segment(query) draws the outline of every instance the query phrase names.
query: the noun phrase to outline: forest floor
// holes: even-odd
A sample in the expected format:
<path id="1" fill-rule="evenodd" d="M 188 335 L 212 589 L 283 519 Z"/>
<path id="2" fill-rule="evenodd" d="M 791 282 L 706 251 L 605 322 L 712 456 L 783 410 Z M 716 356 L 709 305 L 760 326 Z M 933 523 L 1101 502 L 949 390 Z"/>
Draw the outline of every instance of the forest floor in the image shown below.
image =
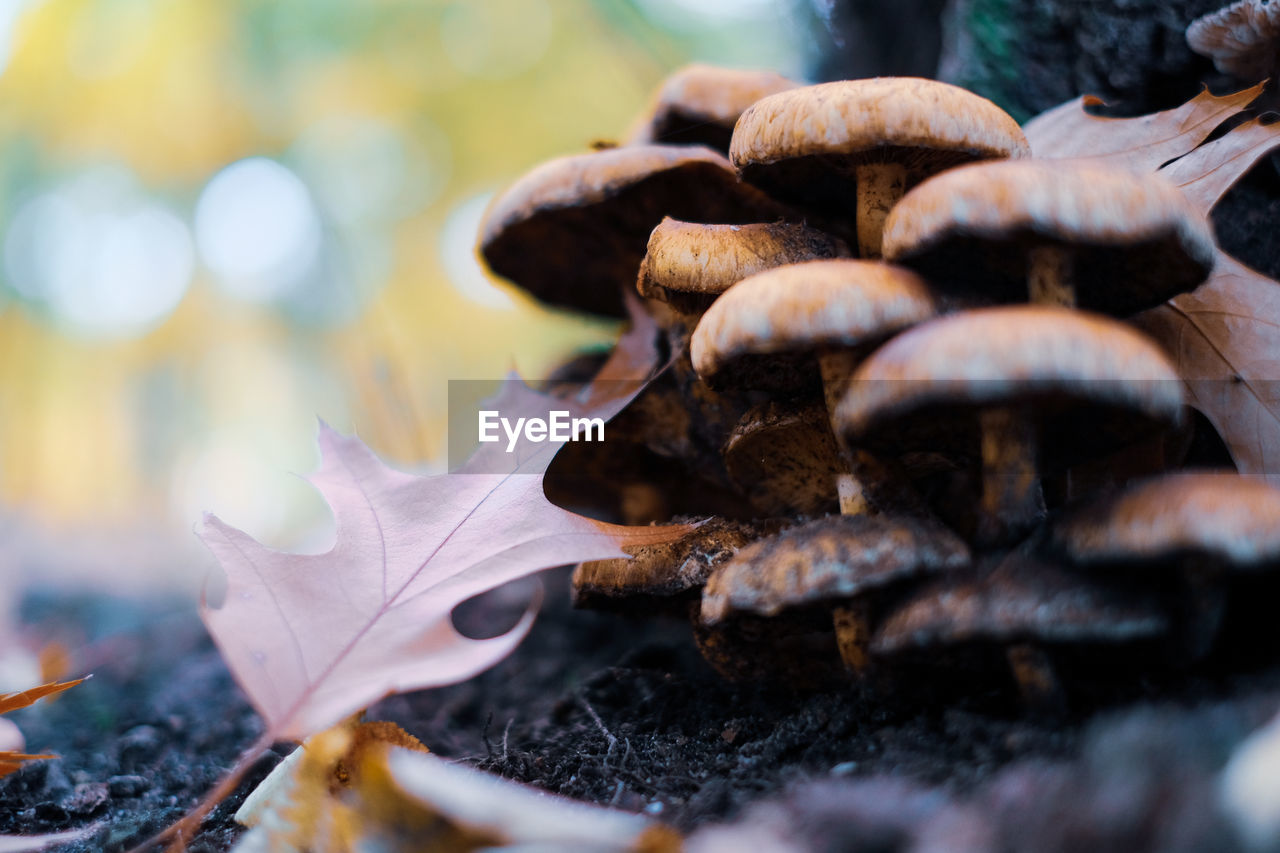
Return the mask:
<path id="1" fill-rule="evenodd" d="M 573 611 L 568 605 L 566 572 L 547 572 L 548 602 L 527 640 L 498 667 L 464 684 L 392 698 L 371 709 L 370 718 L 396 720 L 435 752 L 570 797 L 653 815 L 684 831 L 742 816 L 755 801 L 774 801 L 757 812 L 806 849 L 898 850 L 938 817 L 985 824 L 964 831 L 1002 839 L 1009 849 L 1232 849 L 1233 837 L 1214 805 L 1214 777 L 1241 739 L 1280 709 L 1280 668 L 1127 687 L 1127 695 L 1051 718 L 1028 717 L 1004 689 L 930 700 L 927 689 L 892 700 L 850 688 L 801 693 L 773 687 L 728 685 L 700 659 L 685 622 Z M 96 825 L 88 839 L 63 846 L 68 852 L 125 850 L 179 817 L 260 732 L 260 723 L 233 682 L 191 608 L 108 599 L 37 596 L 25 608 L 26 619 L 87 636 L 79 657 L 93 661 L 93 678 L 51 704 L 14 714 L 32 749 L 56 752 L 60 759 L 33 763 L 0 783 L 0 833 L 33 833 Z M 246 793 L 291 747 L 283 744 L 264 756 L 237 793 L 211 815 L 191 852 L 226 851 L 239 831 L 230 817 Z M 513 621 L 521 603 L 509 592 L 463 606 L 457 622 L 474 635 L 497 633 Z"/>

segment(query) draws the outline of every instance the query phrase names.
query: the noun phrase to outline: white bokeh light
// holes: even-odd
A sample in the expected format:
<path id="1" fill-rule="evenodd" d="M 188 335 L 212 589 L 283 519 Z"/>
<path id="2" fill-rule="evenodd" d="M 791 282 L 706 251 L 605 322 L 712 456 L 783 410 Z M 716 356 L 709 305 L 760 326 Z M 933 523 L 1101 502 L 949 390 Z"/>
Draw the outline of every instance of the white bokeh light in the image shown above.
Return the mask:
<path id="1" fill-rule="evenodd" d="M 212 178 L 202 192 L 196 207 L 195 232 L 201 259 L 214 274 L 220 286 L 232 296 L 254 302 L 269 302 L 282 298 L 304 280 L 320 255 L 322 232 L 320 218 L 306 185 L 284 165 L 264 157 L 253 157 L 230 164 Z"/>
<path id="2" fill-rule="evenodd" d="M 130 173 L 114 167 L 87 172 L 23 204 L 9 225 L 4 246 L 6 270 L 15 290 L 29 300 L 45 306 L 56 320 L 81 334 L 99 337 L 132 336 L 149 330 L 169 315 L 183 298 L 191 279 L 194 265 L 192 242 L 187 227 L 175 214 L 145 196 Z"/>
<path id="3" fill-rule="evenodd" d="M 458 292 L 471 301 L 489 308 L 509 310 L 514 308 L 514 303 L 508 294 L 495 285 L 481 265 L 476 253 L 476 244 L 482 217 L 494 194 L 486 193 L 465 200 L 450 211 L 440 231 L 440 251 L 441 263 L 451 283 Z"/>
<path id="4" fill-rule="evenodd" d="M 412 137 L 371 116 L 333 115 L 309 126 L 290 150 L 289 159 L 306 179 L 329 217 L 342 226 L 361 225 L 413 215 L 435 199 L 447 181 L 453 165 L 448 137 L 435 125 L 423 119 L 415 123 Z"/>

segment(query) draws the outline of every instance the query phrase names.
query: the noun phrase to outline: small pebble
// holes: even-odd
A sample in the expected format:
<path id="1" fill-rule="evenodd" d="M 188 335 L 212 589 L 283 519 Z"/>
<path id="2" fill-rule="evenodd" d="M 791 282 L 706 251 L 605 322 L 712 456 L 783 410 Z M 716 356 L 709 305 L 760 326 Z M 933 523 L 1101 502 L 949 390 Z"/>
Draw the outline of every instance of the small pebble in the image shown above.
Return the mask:
<path id="1" fill-rule="evenodd" d="M 659 801 L 654 801 L 644 807 L 644 812 L 651 815 L 660 815 L 664 810 L 664 804 Z"/>
<path id="2" fill-rule="evenodd" d="M 138 796 L 150 788 L 150 783 L 141 776 L 133 775 L 112 776 L 107 783 L 110 794 L 114 797 L 126 798 Z"/>
<path id="3" fill-rule="evenodd" d="M 847 776 L 856 773 L 859 764 L 855 761 L 848 761 L 837 764 L 831 768 L 830 774 L 833 776 Z"/>
<path id="4" fill-rule="evenodd" d="M 107 802 L 109 798 L 108 786 L 100 781 L 77 784 L 71 795 L 60 801 L 59 805 L 68 812 L 72 814 L 88 814 L 95 811 Z"/>

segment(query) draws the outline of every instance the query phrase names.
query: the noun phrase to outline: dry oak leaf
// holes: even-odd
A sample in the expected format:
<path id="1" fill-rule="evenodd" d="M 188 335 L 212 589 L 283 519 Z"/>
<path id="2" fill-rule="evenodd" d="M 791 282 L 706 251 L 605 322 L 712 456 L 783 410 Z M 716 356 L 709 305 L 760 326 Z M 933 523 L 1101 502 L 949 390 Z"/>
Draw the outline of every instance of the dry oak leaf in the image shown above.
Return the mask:
<path id="1" fill-rule="evenodd" d="M 43 698 L 55 695 L 81 683 L 84 678 L 66 682 L 52 682 L 23 691 L 5 694 L 0 694 L 0 714 L 24 708 Z M 0 778 L 9 775 L 20 769 L 25 762 L 53 758 L 57 756 L 50 754 L 28 754 L 18 750 L 7 750 L 0 750 Z"/>
<path id="2" fill-rule="evenodd" d="M 1158 340 L 1172 356 L 1187 386 L 1189 403 L 1203 413 L 1223 439 L 1238 469 L 1246 474 L 1280 478 L 1280 284 L 1218 250 L 1212 275 L 1197 289 L 1137 316 L 1134 322 Z M 1207 214 L 1251 167 L 1280 146 L 1280 124 L 1265 124 L 1255 118 L 1163 168 L 1159 172 L 1174 181 L 1201 211 Z"/>
<path id="3" fill-rule="evenodd" d="M 1092 115 L 1084 108 L 1104 104 L 1097 96 L 1082 96 L 1051 109 L 1029 121 L 1023 129 L 1035 157 L 1051 159 L 1087 158 L 1101 161 L 1118 168 L 1151 171 L 1192 150 L 1225 120 L 1239 113 L 1262 93 L 1263 83 L 1236 93 L 1219 97 L 1206 90 L 1179 107 L 1139 117 L 1118 119 Z"/>
<path id="4" fill-rule="evenodd" d="M 311 479 L 331 506 L 336 524 L 335 545 L 324 554 L 306 555 L 274 551 L 209 515 L 200 534 L 228 576 L 225 600 L 220 608 L 203 607 L 202 615 L 229 668 L 267 724 L 267 738 L 303 740 L 389 694 L 457 682 L 486 669 L 507 655 L 521 640 L 531 624 L 532 611 L 510 632 L 484 641 L 467 638 L 455 630 L 449 615 L 458 603 L 507 582 L 552 566 L 625 555 L 620 546 L 663 542 L 687 532 L 688 526 L 630 527 L 602 523 L 559 508 L 545 498 L 541 478 L 561 442 L 523 442 L 509 455 L 504 442 L 486 446 L 458 471 L 438 476 L 415 476 L 388 468 L 361 442 L 321 426 L 322 467 Z M 633 315 L 633 327 L 580 399 L 547 398 L 512 380 L 491 407 L 508 417 L 568 409 L 574 417 L 612 417 L 644 386 L 657 365 L 655 325 L 642 315 Z"/>

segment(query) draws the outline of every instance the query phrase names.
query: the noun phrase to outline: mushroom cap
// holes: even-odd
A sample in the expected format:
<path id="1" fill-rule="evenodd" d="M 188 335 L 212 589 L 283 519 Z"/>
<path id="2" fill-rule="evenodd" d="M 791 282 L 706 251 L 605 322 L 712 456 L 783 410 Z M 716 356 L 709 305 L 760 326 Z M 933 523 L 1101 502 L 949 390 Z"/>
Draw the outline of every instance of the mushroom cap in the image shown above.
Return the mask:
<path id="1" fill-rule="evenodd" d="M 802 85 L 772 71 L 731 69 L 702 64 L 691 64 L 674 72 L 663 81 L 656 92 L 649 113 L 628 137 L 627 144 L 662 142 L 670 144 L 701 144 L 727 154 L 734 126 L 745 109 L 765 96 L 795 88 Z"/>
<path id="2" fill-rule="evenodd" d="M 784 405 L 771 400 L 749 410 L 733 429 L 724 447 L 724 461 L 729 477 L 759 511 L 773 515 L 818 514 L 838 510 L 836 479 L 843 471 L 825 405 L 819 399 L 807 403 Z"/>
<path id="3" fill-rule="evenodd" d="M 632 557 L 583 562 L 575 568 L 571 582 L 571 591 L 575 607 L 604 608 L 626 604 L 624 600 L 638 597 L 671 598 L 701 587 L 714 568 L 750 542 L 784 529 L 789 522 L 780 519 L 749 523 L 712 518 L 676 541 L 624 548 Z"/>
<path id="4" fill-rule="evenodd" d="M 1211 58 L 1219 71 L 1250 82 L 1258 81 L 1273 75 L 1280 51 L 1280 5 L 1270 0 L 1242 0 L 1198 18 L 1189 25 L 1186 32 L 1187 43 L 1195 53 Z"/>
<path id="5" fill-rule="evenodd" d="M 1073 561 L 1081 564 L 1162 562 L 1188 555 L 1207 557 L 1222 567 L 1245 571 L 1280 567 L 1280 491 L 1261 479 L 1216 472 L 1184 472 L 1147 480 L 1071 513 L 1053 526 L 1052 541 Z"/>
<path id="6" fill-rule="evenodd" d="M 642 296 L 668 302 L 678 310 L 694 313 L 704 311 L 717 296 L 739 281 L 755 273 L 778 266 L 816 259 L 846 257 L 850 252 L 842 240 L 804 225 L 781 223 L 734 225 L 690 223 L 665 217 L 651 233 L 645 257 L 640 267 L 637 288 Z"/>
<path id="7" fill-rule="evenodd" d="M 888 214 L 883 235 L 884 258 L 914 268 L 939 287 L 974 293 L 1001 303 L 1027 300 L 1028 250 L 1039 245 L 1062 246 L 1071 250 L 1078 306 L 1121 317 L 1152 306 L 1200 284 L 1213 267 L 1215 248 L 1212 226 L 1175 185 L 1158 174 L 1141 174 L 1083 162 L 1027 160 L 973 164 L 940 174 L 909 191 Z"/>
<path id="8" fill-rule="evenodd" d="M 932 293 L 922 279 L 905 268 L 863 260 L 839 259 L 813 261 L 774 268 L 744 279 L 729 289 L 708 309 L 696 327 L 691 340 L 691 357 L 696 372 L 711 386 L 793 391 L 817 385 L 820 379 L 814 356 L 821 349 L 870 347 L 905 327 L 933 318 L 939 311 Z"/>
<path id="9" fill-rule="evenodd" d="M 771 617 L 784 610 L 850 599 L 890 584 L 961 569 L 969 564 L 969 550 L 957 536 L 939 525 L 921 520 L 891 519 L 884 516 L 837 515 L 812 521 L 746 546 L 712 573 L 703 592 L 701 617 L 705 624 L 715 624 L 737 613 Z"/>
<path id="10" fill-rule="evenodd" d="M 1054 306 L 1010 305 L 951 314 L 910 329 L 874 352 L 853 375 L 832 420 L 851 441 L 882 450 L 924 450 L 972 452 L 979 444 L 978 414 L 983 408 L 1001 406 L 1023 407 L 1039 421 L 1043 452 L 1059 464 L 1073 461 L 1071 450 L 1085 456 L 1121 446 L 1151 430 L 1181 421 L 1183 394 L 1177 371 L 1156 343 L 1126 325 L 1106 317 Z"/>
<path id="11" fill-rule="evenodd" d="M 743 224 L 778 219 L 785 211 L 759 191 L 740 182 L 723 156 L 703 147 L 650 145 L 609 149 L 558 158 L 536 167 L 492 201 L 481 226 L 480 252 L 494 272 L 512 281 L 545 303 L 614 316 L 624 316 L 622 289 L 633 285 L 650 233 L 665 215 L 697 221 Z"/>
<path id="12" fill-rule="evenodd" d="M 1167 619 L 1154 603 L 1047 564 L 1023 551 L 1015 551 L 990 571 L 940 579 L 921 587 L 885 618 L 872 639 L 872 653 L 889 655 L 976 642 L 1002 643 L 1120 643 L 1156 638 L 1168 629 Z"/>
<path id="13" fill-rule="evenodd" d="M 910 183 L 950 167 L 970 161 L 1030 156 L 1030 147 L 1016 121 L 991 101 L 953 85 L 925 79 L 889 77 L 826 83 L 789 90 L 760 99 L 743 113 L 734 130 L 729 157 L 746 180 L 763 187 L 779 198 L 791 198 L 821 205 L 839 204 L 843 195 L 846 207 L 853 166 L 877 162 L 902 162 L 908 167 Z"/>

